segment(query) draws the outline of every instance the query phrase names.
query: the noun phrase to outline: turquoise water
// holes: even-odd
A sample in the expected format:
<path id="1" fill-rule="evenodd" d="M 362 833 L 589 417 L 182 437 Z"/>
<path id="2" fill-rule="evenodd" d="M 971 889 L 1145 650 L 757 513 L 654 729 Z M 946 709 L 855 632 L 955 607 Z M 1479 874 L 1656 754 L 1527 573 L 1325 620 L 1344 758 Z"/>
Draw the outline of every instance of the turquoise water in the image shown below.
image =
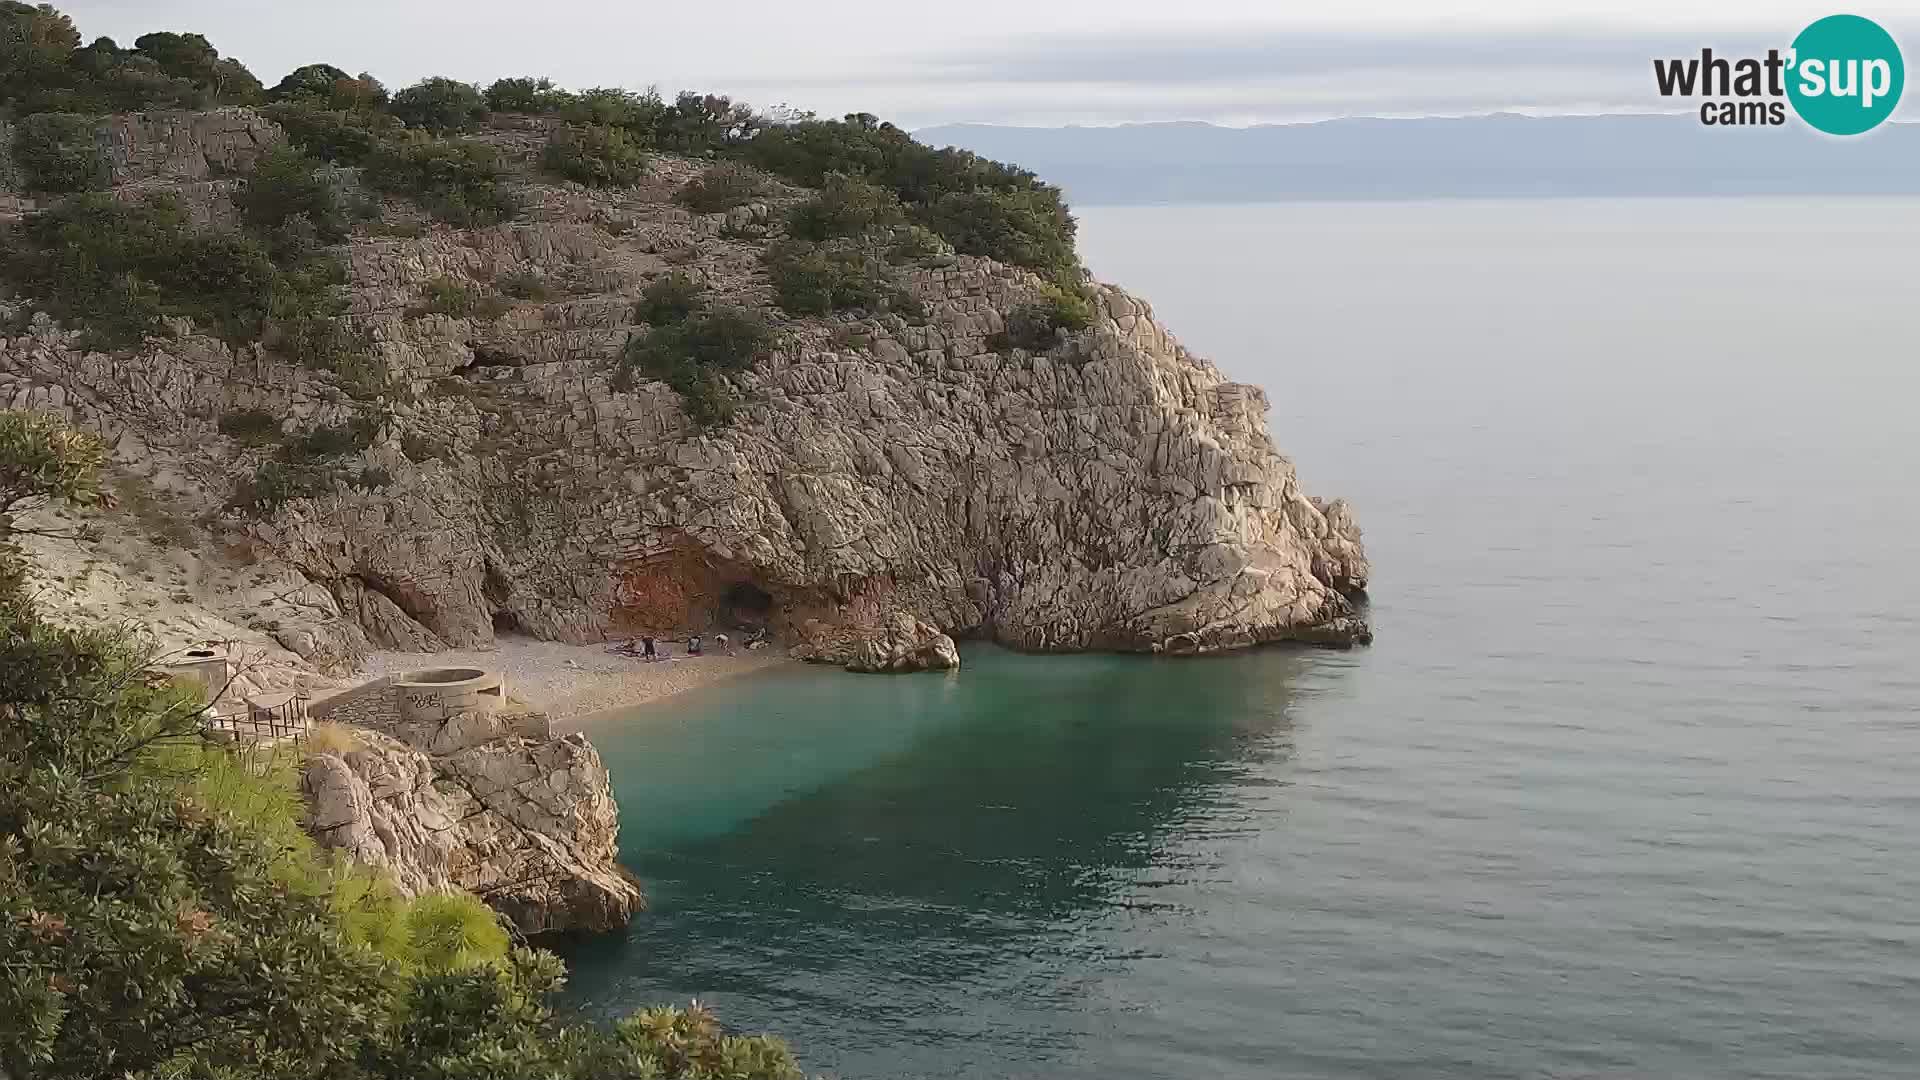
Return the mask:
<path id="1" fill-rule="evenodd" d="M 594 726 L 622 802 L 624 858 L 647 880 L 655 908 L 624 936 L 574 944 L 575 1004 L 596 1015 L 698 995 L 739 1027 L 784 1031 L 812 1069 L 851 1077 L 1911 1077 L 1920 1063 L 1920 499 L 1917 495 L 1920 308 L 1908 301 L 1920 203 L 1523 203 L 1094 210 L 1084 214 L 1085 250 L 1096 269 L 1145 293 L 1186 341 L 1273 394 L 1273 428 L 1314 491 L 1353 497 L 1376 562 L 1375 647 L 1349 653 L 1273 650 L 1207 660 L 1023 656 L 972 646 L 960 674 L 880 678 L 806 668 L 748 677 Z"/>

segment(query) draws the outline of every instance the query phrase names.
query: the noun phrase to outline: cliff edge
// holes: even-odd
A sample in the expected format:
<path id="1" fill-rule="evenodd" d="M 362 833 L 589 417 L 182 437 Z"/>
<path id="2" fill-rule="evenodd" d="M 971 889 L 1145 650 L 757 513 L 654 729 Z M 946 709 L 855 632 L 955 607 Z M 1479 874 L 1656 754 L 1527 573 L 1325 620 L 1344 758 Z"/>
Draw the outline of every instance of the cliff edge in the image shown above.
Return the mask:
<path id="1" fill-rule="evenodd" d="M 266 343 L 232 344 L 187 321 L 133 349 L 94 350 L 80 328 L 59 325 L 24 294 L 0 305 L 0 406 L 49 409 L 108 434 L 131 470 L 166 469 L 201 534 L 293 583 L 226 614 L 282 660 L 324 670 L 349 670 L 370 646 L 422 650 L 486 644 L 506 631 L 579 643 L 632 634 L 761 630 L 810 658 L 880 670 L 919 665 L 887 650 L 946 654 L 898 625 L 992 639 L 1020 649 L 1204 652 L 1288 639 L 1343 646 L 1371 639 L 1349 599 L 1365 587 L 1369 568 L 1351 510 L 1310 497 L 1266 431 L 1267 398 L 1181 347 L 1144 302 L 1111 285 L 1086 283 L 1091 319 L 1032 348 L 1012 343 L 1020 311 L 1045 299 L 1050 284 L 1029 270 L 969 255 L 935 254 L 897 267 L 905 302 L 885 311 L 782 312 L 765 266 L 809 189 L 775 181 L 725 213 L 698 214 L 678 198 L 704 165 L 662 153 L 633 185 L 601 190 L 552 179 L 537 164 L 556 124 L 536 117 L 502 117 L 468 139 L 512 162 L 521 213 L 504 223 L 462 229 L 433 222 L 406 201 L 369 190 L 355 168 L 328 172 L 342 193 L 384 206 L 385 223 L 345 240 L 345 319 L 365 343 L 372 375 L 357 382 L 286 359 Z M 118 199 L 170 192 L 202 228 L 233 223 L 236 175 L 282 138 L 278 126 L 247 110 L 110 117 L 98 129 Z M 711 303 L 764 315 L 777 334 L 728 380 L 740 400 L 729 424 L 700 423 L 666 380 L 621 378 L 617 360 L 649 328 L 640 298 L 667 276 L 696 282 Z M 316 432 L 353 432 L 331 482 L 268 502 L 238 490 Z M 31 214 L 33 199 L 15 194 L 0 213 Z M 269 418 L 244 438 L 234 417 Z M 436 303 L 450 291 L 483 303 Z"/>

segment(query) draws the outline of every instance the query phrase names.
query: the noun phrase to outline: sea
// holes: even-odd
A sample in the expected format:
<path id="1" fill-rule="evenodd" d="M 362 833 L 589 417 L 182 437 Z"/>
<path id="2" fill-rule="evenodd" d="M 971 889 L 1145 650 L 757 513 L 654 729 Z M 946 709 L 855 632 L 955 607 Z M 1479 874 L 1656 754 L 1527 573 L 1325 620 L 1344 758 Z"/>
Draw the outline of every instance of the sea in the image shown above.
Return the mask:
<path id="1" fill-rule="evenodd" d="M 970 644 L 958 674 L 856 676 L 815 668 L 775 669 L 593 722 L 622 810 L 622 857 L 645 881 L 654 906 L 623 935 L 569 942 L 570 1007 L 596 1017 L 698 998 L 736 1029 L 782 1033 L 810 1072 L 848 1078 L 1264 1079 L 1269 1078 L 1912 1078 L 1920 1073 L 1920 200 L 1699 198 L 1084 208 L 1081 249 L 1096 274 L 1140 294 L 1189 347 L 1270 394 L 1272 434 L 1313 494 L 1352 500 L 1372 557 L 1374 646 L 1348 652 L 1276 647 L 1225 657 L 1028 656 Z"/>

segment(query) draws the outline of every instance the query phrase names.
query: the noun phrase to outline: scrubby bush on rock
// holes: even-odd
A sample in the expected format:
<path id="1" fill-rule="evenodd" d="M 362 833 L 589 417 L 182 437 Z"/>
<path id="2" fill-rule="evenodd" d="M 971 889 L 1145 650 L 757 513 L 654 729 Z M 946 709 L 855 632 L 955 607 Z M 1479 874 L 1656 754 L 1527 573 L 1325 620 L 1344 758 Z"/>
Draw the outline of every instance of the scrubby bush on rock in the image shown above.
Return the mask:
<path id="1" fill-rule="evenodd" d="M 733 162 L 725 162 L 711 167 L 685 185 L 675 197 L 676 201 L 697 213 L 720 213 L 751 202 L 765 194 L 767 187 L 767 177 L 756 169 Z"/>
<path id="2" fill-rule="evenodd" d="M 438 135 L 472 130 L 485 120 L 487 112 L 485 98 L 478 88 L 470 84 L 443 77 L 432 77 L 392 94 L 388 109 L 394 116 L 409 126 Z"/>
<path id="3" fill-rule="evenodd" d="M 399 129 L 398 121 L 385 113 L 336 109 L 304 99 L 267 107 L 266 114 L 286 131 L 288 141 L 319 160 L 341 165 L 360 165 L 368 161 Z"/>
<path id="4" fill-rule="evenodd" d="M 1043 289 L 1043 298 L 1038 302 L 1021 305 L 1006 315 L 1004 331 L 991 337 L 986 344 L 991 349 L 1002 352 L 1015 348 L 1038 352 L 1049 350 L 1058 344 L 1063 334 L 1083 330 L 1091 325 L 1094 314 L 1092 303 L 1081 290 L 1049 285 Z"/>
<path id="5" fill-rule="evenodd" d="M 245 225 L 268 235 L 283 230 L 300 220 L 319 243 L 334 244 L 346 239 L 349 223 L 337 188 L 319 173 L 319 163 L 297 147 L 283 143 L 270 149 L 255 162 L 252 170 L 231 197 Z"/>
<path id="6" fill-rule="evenodd" d="M 88 194 L 29 218 L 14 251 L 0 254 L 0 267 L 19 290 L 59 318 L 81 320 L 106 343 L 125 346 L 158 329 L 162 317 L 184 316 L 209 329 L 238 339 L 255 337 L 268 311 L 278 272 L 262 242 L 241 233 L 193 228 L 177 201 L 158 195 L 137 203 L 123 203 L 105 194 Z"/>
<path id="7" fill-rule="evenodd" d="M 101 189 L 107 186 L 107 169 L 96 144 L 96 123 L 91 117 L 64 113 L 37 113 L 23 118 L 16 126 L 12 148 L 15 164 L 20 169 L 29 190 L 53 193 L 68 193 Z"/>
<path id="8" fill-rule="evenodd" d="M 484 227 L 507 221 L 519 213 L 519 203 L 510 186 L 497 150 L 484 144 L 448 141 L 411 142 L 377 146 L 368 163 L 366 178 L 382 191 L 411 196 L 438 219 L 462 227 Z"/>
<path id="9" fill-rule="evenodd" d="M 101 113 L 158 109 L 199 109 L 221 104 L 252 104 L 260 98 L 260 83 L 237 61 L 223 58 L 201 35 L 164 32 L 143 35 L 129 51 L 104 36 L 83 47 L 79 31 L 68 17 L 51 7 L 5 0 L 0 3 L 0 110 L 20 117 L 41 112 Z"/>
<path id="10" fill-rule="evenodd" d="M 535 114 L 554 112 L 569 102 L 572 96 L 565 91 L 557 88 L 550 78 L 517 77 L 498 79 L 488 87 L 484 95 L 487 107 L 493 112 Z"/>
<path id="11" fill-rule="evenodd" d="M 1065 281 L 1078 268 L 1074 249 L 1075 223 L 1056 188 L 1041 182 L 1032 173 L 956 149 L 935 150 L 913 140 L 909 134 L 868 114 L 854 114 L 840 121 L 807 120 L 769 127 L 739 148 L 740 156 L 772 173 L 806 186 L 821 187 L 838 174 L 891 190 L 907 210 L 909 218 L 939 234 L 958 251 L 1028 267 Z"/>
<path id="12" fill-rule="evenodd" d="M 885 229 L 906 223 L 906 214 L 898 198 L 889 190 L 837 173 L 829 176 L 818 193 L 792 210 L 788 219 L 789 234 L 799 239 L 816 242 L 838 237 L 857 237 L 875 229 Z"/>
<path id="13" fill-rule="evenodd" d="M 815 244 L 792 240 L 770 248 L 765 259 L 780 306 L 793 315 L 818 315 L 850 307 L 875 311 L 890 310 L 917 316 L 921 308 L 886 261 L 860 242 L 843 238 Z"/>
<path id="14" fill-rule="evenodd" d="M 628 388 L 637 374 L 663 381 L 678 392 L 690 418 L 701 427 L 715 427 L 731 421 L 737 397 L 725 374 L 750 367 L 755 357 L 773 345 L 775 335 L 762 318 L 747 310 L 724 307 L 689 315 L 679 320 L 659 325 L 628 343 L 615 374 L 616 388 Z"/>
<path id="15" fill-rule="evenodd" d="M 642 292 L 642 298 L 635 306 L 636 318 L 655 326 L 666 325 L 684 320 L 704 306 L 705 285 L 687 274 L 676 272 L 652 281 Z"/>
<path id="16" fill-rule="evenodd" d="M 575 126 L 555 133 L 550 140 L 543 157 L 544 168 L 562 177 L 591 187 L 602 188 L 631 186 L 643 178 L 647 170 L 647 158 L 641 146 L 625 129 L 607 126 Z"/>
<path id="17" fill-rule="evenodd" d="M 261 410 L 230 411 L 222 415 L 218 422 L 218 430 L 224 435 L 244 443 L 259 445 L 276 441 L 280 434 L 279 422 L 272 414 Z"/>

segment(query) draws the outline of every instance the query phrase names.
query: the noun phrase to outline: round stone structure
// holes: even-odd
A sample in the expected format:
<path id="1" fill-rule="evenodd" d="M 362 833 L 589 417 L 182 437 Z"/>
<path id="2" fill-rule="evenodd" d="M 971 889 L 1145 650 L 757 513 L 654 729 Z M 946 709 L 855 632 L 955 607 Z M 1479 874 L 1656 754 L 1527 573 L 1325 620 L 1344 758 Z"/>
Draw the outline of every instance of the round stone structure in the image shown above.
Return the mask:
<path id="1" fill-rule="evenodd" d="M 393 683 L 395 706 L 401 721 L 443 721 L 457 713 L 466 712 L 488 715 L 498 712 L 505 704 L 507 695 L 503 674 L 478 668 L 446 668 L 417 671 L 396 678 Z"/>

